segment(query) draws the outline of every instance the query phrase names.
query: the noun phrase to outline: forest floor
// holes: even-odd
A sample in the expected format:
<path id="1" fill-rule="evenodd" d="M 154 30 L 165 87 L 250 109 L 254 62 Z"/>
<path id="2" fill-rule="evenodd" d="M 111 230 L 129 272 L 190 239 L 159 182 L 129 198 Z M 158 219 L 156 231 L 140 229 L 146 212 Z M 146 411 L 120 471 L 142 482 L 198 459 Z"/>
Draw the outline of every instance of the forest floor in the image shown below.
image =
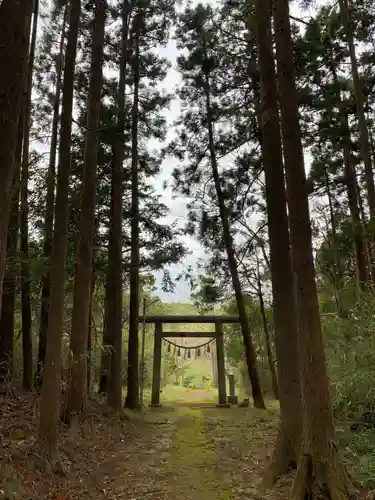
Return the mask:
<path id="1" fill-rule="evenodd" d="M 174 500 L 207 500 L 252 499 L 265 498 L 258 488 L 267 459 L 272 450 L 277 424 L 277 410 L 274 406 L 266 412 L 248 408 L 217 409 L 212 403 L 199 401 L 192 392 L 191 402 L 181 401 L 155 409 L 148 409 L 141 414 L 133 414 L 124 419 L 117 418 L 96 402 L 91 404 L 87 425 L 71 430 L 61 427 L 60 453 L 64 471 L 57 475 L 36 469 L 32 450 L 37 428 L 37 410 L 35 396 L 22 396 L 8 400 L 0 407 L 0 497 L 27 500 L 121 499 L 128 500 Z M 283 483 L 272 498 L 287 498 L 288 484 Z"/>
<path id="2" fill-rule="evenodd" d="M 216 500 L 263 499 L 282 500 L 288 498 L 292 477 L 287 478 L 272 491 L 266 493 L 260 489 L 262 474 L 272 451 L 277 429 L 278 411 L 274 403 L 268 403 L 268 411 L 260 411 L 253 408 L 217 408 L 211 403 L 199 401 L 192 393 L 187 399 L 158 408 L 147 409 L 141 414 L 126 414 L 122 420 L 109 413 L 104 404 L 91 402 L 88 421 L 83 427 L 68 430 L 61 426 L 59 446 L 63 469 L 59 474 L 37 470 L 32 450 L 37 428 L 37 412 L 35 397 L 25 396 L 9 400 L 0 406 L 0 498 L 31 500 L 66 500 L 85 499 L 123 500 Z"/>

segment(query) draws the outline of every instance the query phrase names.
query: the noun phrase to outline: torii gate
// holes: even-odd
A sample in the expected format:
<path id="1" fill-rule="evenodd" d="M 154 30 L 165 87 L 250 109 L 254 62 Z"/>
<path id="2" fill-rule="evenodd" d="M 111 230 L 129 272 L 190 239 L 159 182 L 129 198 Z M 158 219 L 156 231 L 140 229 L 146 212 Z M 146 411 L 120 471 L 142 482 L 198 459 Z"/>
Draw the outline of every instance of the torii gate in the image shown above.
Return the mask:
<path id="1" fill-rule="evenodd" d="M 149 315 L 144 317 L 140 317 L 140 322 L 155 324 L 153 367 L 152 387 L 151 406 L 160 406 L 161 361 L 162 353 L 162 338 L 212 338 L 216 340 L 217 367 L 218 377 L 218 405 L 227 405 L 225 365 L 223 329 L 223 324 L 228 324 L 239 323 L 238 317 L 231 316 L 217 315 L 196 316 L 192 315 Z M 163 332 L 163 324 L 182 324 L 180 323 L 195 324 L 215 324 L 215 330 L 210 332 L 189 332 L 167 331 Z"/>

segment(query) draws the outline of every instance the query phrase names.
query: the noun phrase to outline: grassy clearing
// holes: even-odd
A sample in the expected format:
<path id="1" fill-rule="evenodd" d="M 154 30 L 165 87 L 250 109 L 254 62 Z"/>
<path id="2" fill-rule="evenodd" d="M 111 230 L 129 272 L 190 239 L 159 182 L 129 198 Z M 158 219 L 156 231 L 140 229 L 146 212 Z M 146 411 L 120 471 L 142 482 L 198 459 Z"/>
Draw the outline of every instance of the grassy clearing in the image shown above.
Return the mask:
<path id="1" fill-rule="evenodd" d="M 217 394 L 217 390 L 212 388 L 202 389 L 191 389 L 173 385 L 168 385 L 163 388 L 160 398 L 161 404 L 168 404 L 166 405 L 175 404 L 186 403 L 191 402 L 196 400 L 201 403 L 206 402 L 216 402 Z M 148 389 L 144 391 L 144 401 L 147 406 L 151 400 L 151 391 Z M 193 397 L 195 393 L 196 397 Z"/>

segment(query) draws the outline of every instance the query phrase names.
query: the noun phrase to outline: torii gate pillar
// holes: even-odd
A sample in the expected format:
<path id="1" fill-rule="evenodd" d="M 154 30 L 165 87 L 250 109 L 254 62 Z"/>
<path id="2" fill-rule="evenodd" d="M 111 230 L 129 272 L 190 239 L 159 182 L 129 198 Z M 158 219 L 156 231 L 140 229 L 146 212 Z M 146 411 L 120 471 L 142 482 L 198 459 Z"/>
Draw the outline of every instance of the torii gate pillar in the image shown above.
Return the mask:
<path id="1" fill-rule="evenodd" d="M 160 406 L 160 396 L 161 374 L 161 366 L 162 344 L 162 322 L 155 322 L 154 346 L 153 365 L 152 389 L 151 402 L 151 406 Z"/>

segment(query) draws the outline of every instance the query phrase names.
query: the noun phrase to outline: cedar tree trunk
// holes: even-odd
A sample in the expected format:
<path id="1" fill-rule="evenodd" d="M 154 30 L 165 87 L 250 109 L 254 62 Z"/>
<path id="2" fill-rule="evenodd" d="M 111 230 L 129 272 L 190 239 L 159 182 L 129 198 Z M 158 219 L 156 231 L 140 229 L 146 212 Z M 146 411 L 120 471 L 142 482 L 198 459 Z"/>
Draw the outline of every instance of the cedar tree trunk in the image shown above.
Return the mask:
<path id="1" fill-rule="evenodd" d="M 10 213 L 12 190 L 12 184 L 15 168 L 15 155 L 17 139 L 17 133 L 23 97 L 27 67 L 29 42 L 28 35 L 33 4 L 33 0 L 3 0 L 0 5 L 0 66 L 3 70 L 0 80 L 0 309 L 2 302 L 2 292 L 7 244 L 7 236 Z"/>
<path id="2" fill-rule="evenodd" d="M 273 3 L 273 9 L 279 85 L 279 92 L 288 199 L 293 264 L 295 272 L 298 316 L 298 345 L 302 407 L 303 427 L 297 472 L 291 498 L 295 500 L 324 498 L 337 500 L 348 498 L 351 485 L 340 459 L 334 440 L 334 429 L 328 379 L 326 367 L 315 275 L 312 247 L 312 237 L 308 201 L 308 196 L 299 119 L 297 94 L 295 80 L 294 58 L 289 13 L 289 0 L 279 0 Z"/>
<path id="3" fill-rule="evenodd" d="M 122 382 L 121 378 L 122 364 L 122 271 L 123 267 L 122 260 L 122 208 L 123 186 L 123 164 L 125 155 L 124 144 L 125 112 L 125 82 L 128 53 L 128 41 L 129 19 L 131 8 L 129 0 L 124 0 L 122 6 L 122 16 L 121 45 L 119 71 L 119 81 L 117 101 L 117 136 L 115 140 L 112 165 L 111 221 L 109 235 L 108 260 L 108 273 L 107 280 L 108 292 L 106 329 L 108 329 L 107 335 L 111 342 L 112 349 L 110 365 L 110 374 L 107 392 L 109 406 L 118 411 L 122 408 Z"/>
<path id="4" fill-rule="evenodd" d="M 29 165 L 29 152 L 31 120 L 31 102 L 33 75 L 38 22 L 39 6 L 39 0 L 34 0 L 33 23 L 31 38 L 28 68 L 24 111 L 25 115 L 24 124 L 23 145 L 21 177 L 21 194 L 20 240 L 21 260 L 21 305 L 22 327 L 23 369 L 23 389 L 31 391 L 33 386 L 32 331 L 31 303 L 30 292 L 29 250 L 28 235 L 28 218 L 29 214 L 28 197 Z"/>
<path id="5" fill-rule="evenodd" d="M 208 129 L 209 147 L 212 171 L 219 208 L 220 215 L 223 231 L 223 239 L 227 254 L 229 268 L 236 299 L 237 306 L 243 337 L 246 361 L 250 380 L 252 387 L 252 394 L 255 407 L 263 409 L 265 406 L 262 394 L 256 363 L 256 355 L 251 336 L 248 319 L 240 282 L 237 263 L 234 251 L 233 239 L 231 234 L 228 216 L 228 212 L 224 202 L 216 156 L 210 94 L 210 88 L 209 73 L 206 72 L 205 77 L 204 89 L 206 102 L 207 124 Z"/>
<path id="6" fill-rule="evenodd" d="M 47 178 L 47 190 L 44 221 L 43 254 L 46 263 L 43 270 L 41 300 L 37 367 L 34 379 L 35 388 L 41 388 L 43 368 L 46 350 L 46 338 L 48 322 L 48 312 L 50 291 L 51 263 L 52 249 L 53 227 L 54 205 L 55 198 L 56 154 L 57 150 L 60 102 L 61 92 L 61 81 L 63 65 L 64 53 L 65 30 L 68 11 L 68 3 L 65 8 L 61 32 L 60 47 L 56 71 L 56 81 L 53 112 L 52 130 Z"/>
<path id="7" fill-rule="evenodd" d="M 140 261 L 139 238 L 139 190 L 138 167 L 138 131 L 139 83 L 140 79 L 139 66 L 139 43 L 141 18 L 139 13 L 135 19 L 134 36 L 134 64 L 133 71 L 134 85 L 132 115 L 132 150 L 131 173 L 131 251 L 130 274 L 129 328 L 128 347 L 128 367 L 126 407 L 134 409 L 139 408 L 139 338 L 138 334 L 139 314 L 139 271 Z"/>
<path id="8" fill-rule="evenodd" d="M 18 243 L 19 221 L 19 201 L 20 179 L 20 167 L 22 152 L 23 130 L 23 120 L 21 111 L 21 116 L 18 127 L 18 133 L 16 150 L 15 155 L 15 170 L 12 188 L 12 194 L 10 216 L 7 239 L 7 251 L 1 310 L 0 317 L 0 395 L 9 392 L 13 368 L 13 352 L 16 290 L 18 271 Z"/>
<path id="9" fill-rule="evenodd" d="M 41 394 L 39 431 L 38 436 L 37 451 L 39 456 L 48 461 L 53 460 L 57 450 L 57 427 L 59 418 L 60 402 L 61 367 L 61 354 L 64 313 L 65 264 L 66 258 L 68 217 L 69 180 L 71 161 L 70 155 L 75 65 L 79 24 L 81 5 L 80 0 L 71 0 L 70 4 L 68 37 L 64 70 L 63 96 L 57 185 L 56 189 L 55 220 L 52 248 L 51 269 L 51 283 L 49 304 L 46 354 L 43 372 L 43 380 Z"/>
<path id="10" fill-rule="evenodd" d="M 279 476 L 296 466 L 299 451 L 302 423 L 297 344 L 297 322 L 294 278 L 291 255 L 284 170 L 281 144 L 280 121 L 278 106 L 275 67 L 272 46 L 271 13 L 268 4 L 260 0 L 256 0 L 256 33 L 260 71 L 261 111 L 260 121 L 262 136 L 262 148 L 265 176 L 269 240 L 270 250 L 270 268 L 272 277 L 273 315 L 275 330 L 276 353 L 278 364 L 278 381 L 280 404 L 280 426 L 271 464 L 265 476 L 265 482 L 272 485 Z"/>
<path id="11" fill-rule="evenodd" d="M 78 244 L 73 303 L 70 349 L 72 357 L 71 361 L 65 420 L 69 423 L 73 414 L 83 416 L 86 410 L 87 396 L 87 350 L 90 313 L 90 307 L 93 255 L 93 243 L 95 220 L 96 188 L 96 180 L 99 142 L 97 130 L 99 129 L 101 106 L 102 72 L 106 9 L 106 0 L 95 0 L 95 15 L 93 28 L 90 84 L 87 108 L 87 127 L 85 143 L 80 226 L 80 231 Z"/>

